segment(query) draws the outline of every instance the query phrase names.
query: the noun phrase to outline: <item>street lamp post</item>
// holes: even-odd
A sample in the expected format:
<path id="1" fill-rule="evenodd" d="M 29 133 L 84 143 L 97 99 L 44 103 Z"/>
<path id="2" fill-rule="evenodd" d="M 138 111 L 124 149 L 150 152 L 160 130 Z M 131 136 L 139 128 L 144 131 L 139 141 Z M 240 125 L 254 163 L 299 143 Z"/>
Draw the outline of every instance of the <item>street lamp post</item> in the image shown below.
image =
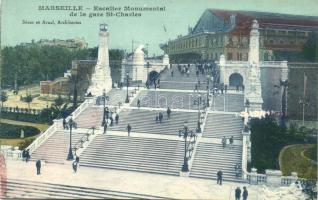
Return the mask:
<path id="1" fill-rule="evenodd" d="M 75 128 L 77 128 L 77 123 L 72 119 L 72 115 L 71 117 L 67 123 L 66 125 L 67 125 L 70 130 L 70 137 L 69 152 L 67 157 L 67 161 L 68 159 L 69 161 L 74 159 L 73 153 L 72 150 L 72 130 L 73 126 Z"/>
<path id="2" fill-rule="evenodd" d="M 125 103 L 129 103 L 128 89 L 129 83 L 129 75 L 130 74 L 126 73 L 126 79 L 127 89 L 127 93 Z"/>
<path id="3" fill-rule="evenodd" d="M 201 132 L 201 128 L 200 115 L 201 115 L 200 111 L 200 107 L 202 103 L 202 98 L 201 94 L 198 94 L 198 98 L 195 102 L 196 105 L 197 103 L 198 107 L 198 118 L 196 132 L 199 133 Z"/>
<path id="4" fill-rule="evenodd" d="M 206 104 L 208 108 L 209 106 L 209 94 L 210 86 L 209 88 L 210 80 L 210 75 L 207 75 L 207 104 Z"/>
<path id="5" fill-rule="evenodd" d="M 106 96 L 106 92 L 104 88 L 103 91 L 103 97 L 102 95 L 103 101 L 103 120 L 101 126 L 104 126 L 106 122 L 106 117 L 105 119 L 106 113 L 105 114 L 106 111 L 106 101 L 109 100 L 109 96 Z"/>
<path id="6" fill-rule="evenodd" d="M 184 162 L 182 166 L 182 172 L 189 172 L 188 161 L 187 154 L 188 150 L 187 139 L 188 135 L 192 136 L 193 134 L 193 132 L 188 129 L 187 122 L 185 122 L 184 127 L 183 129 L 179 130 L 179 137 L 183 136 L 184 140 Z"/>

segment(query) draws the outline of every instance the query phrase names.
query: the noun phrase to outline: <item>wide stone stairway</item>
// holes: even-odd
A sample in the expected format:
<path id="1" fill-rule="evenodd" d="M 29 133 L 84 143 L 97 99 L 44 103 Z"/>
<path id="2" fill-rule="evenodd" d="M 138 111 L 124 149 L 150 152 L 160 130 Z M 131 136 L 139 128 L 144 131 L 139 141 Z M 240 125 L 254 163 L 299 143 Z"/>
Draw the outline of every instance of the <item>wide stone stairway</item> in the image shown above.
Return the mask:
<path id="1" fill-rule="evenodd" d="M 149 138 L 130 137 L 109 135 L 105 134 L 106 135 L 98 135 L 95 139 L 81 155 L 81 166 L 94 167 L 112 169 L 125 170 L 143 172 L 155 173 L 169 175 L 178 175 L 183 162 L 183 153 L 184 143 L 176 140 L 172 140 Z"/>
<path id="2" fill-rule="evenodd" d="M 77 127 L 80 128 L 90 128 L 94 127 L 96 128 L 100 126 L 101 126 L 103 115 L 103 108 L 101 107 L 96 106 L 94 107 L 89 107 L 87 108 L 76 118 L 73 120 L 77 123 Z"/>
<path id="3" fill-rule="evenodd" d="M 242 138 L 242 134 L 243 124 L 242 117 L 231 114 L 210 113 L 209 112 L 207 119 L 204 129 L 204 132 L 203 137 L 214 138 L 222 138 L 224 135 L 227 139 L 228 138 L 232 136 L 236 139 L 241 140 Z"/>
<path id="4" fill-rule="evenodd" d="M 239 163 L 240 165 L 242 156 L 241 152 L 243 147 L 234 145 L 233 148 L 227 147 L 223 148 L 221 144 L 217 144 L 200 142 L 198 145 L 191 171 L 190 172 L 190 177 L 202 178 L 213 179 L 217 179 L 217 172 L 222 169 L 223 175 L 223 179 L 226 181 L 238 181 L 241 179 L 236 179 L 235 174 L 235 164 Z"/>
<path id="5" fill-rule="evenodd" d="M 65 161 L 67 157 L 69 150 L 70 135 L 69 131 L 64 131 L 66 132 L 56 132 L 51 136 L 40 146 L 32 153 L 30 161 L 42 160 L 49 163 L 53 163 L 64 164 Z M 74 133 L 73 131 L 72 136 L 72 146 L 75 146 L 81 139 L 85 134 L 79 133 Z"/>
<path id="6" fill-rule="evenodd" d="M 130 124 L 132 128 L 131 132 L 143 133 L 156 134 L 173 135 L 178 136 L 178 130 L 183 128 L 185 121 L 187 122 L 189 128 L 193 130 L 195 129 L 197 123 L 197 119 L 198 115 L 197 112 L 178 112 L 172 111 L 171 116 L 170 114 L 170 119 L 167 119 L 166 111 L 154 111 L 149 110 L 137 109 L 127 109 L 129 110 L 124 110 L 120 112 L 119 117 L 120 115 L 119 124 L 109 128 L 109 130 L 118 131 L 123 131 L 127 132 L 126 130 L 127 124 Z M 159 112 L 161 112 L 164 117 L 162 123 L 156 123 L 155 119 Z"/>
<path id="7" fill-rule="evenodd" d="M 141 92 L 138 97 L 133 101 L 131 105 L 133 106 L 137 106 L 137 104 L 138 98 L 141 102 L 140 107 L 167 108 L 168 106 L 172 109 L 194 109 L 194 110 L 198 109 L 198 105 L 193 102 L 198 100 L 198 94 L 193 92 L 189 93 L 189 92 L 157 91 L 141 91 Z M 202 100 L 201 108 L 202 108 L 206 105 L 202 103 L 207 101 L 206 100 L 206 93 L 202 93 L 204 94 L 201 94 L 201 102 Z"/>
<path id="8" fill-rule="evenodd" d="M 29 181 L 14 179 L 8 179 L 10 180 L 0 183 L 2 184 L 6 184 L 6 197 L 0 197 L 2 199 L 64 199 L 163 199 L 163 197 L 152 195 L 148 195 L 126 192 L 94 188 L 75 186 L 60 184 L 47 183 L 43 182 Z"/>

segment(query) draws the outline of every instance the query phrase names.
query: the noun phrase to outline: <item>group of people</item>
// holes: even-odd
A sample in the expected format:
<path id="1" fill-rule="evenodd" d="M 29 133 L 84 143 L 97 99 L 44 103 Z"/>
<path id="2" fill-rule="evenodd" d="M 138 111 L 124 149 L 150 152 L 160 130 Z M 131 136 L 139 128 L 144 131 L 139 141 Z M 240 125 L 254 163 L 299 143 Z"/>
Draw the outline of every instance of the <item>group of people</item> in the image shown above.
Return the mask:
<path id="1" fill-rule="evenodd" d="M 157 116 L 156 114 L 155 121 L 156 123 L 160 123 L 161 124 L 163 120 L 164 116 L 163 118 L 163 115 L 161 111 Z M 167 119 L 170 119 L 171 114 L 171 110 L 170 107 L 168 107 L 166 113 L 167 111 Z"/>
<path id="2" fill-rule="evenodd" d="M 237 187 L 235 190 L 235 198 L 236 200 L 240 200 L 241 196 L 243 199 L 243 200 L 247 200 L 248 194 L 247 188 L 244 185 L 243 190 L 243 194 L 242 192 L 240 188 L 241 187 Z M 220 169 L 217 173 L 217 184 L 222 185 L 223 175 L 222 169 L 221 171 Z M 237 167 L 236 165 L 235 167 Z"/>
<path id="3" fill-rule="evenodd" d="M 22 160 L 28 162 L 30 160 L 30 156 L 29 149 L 24 149 L 22 152 Z"/>
<path id="4" fill-rule="evenodd" d="M 221 140 L 223 148 L 225 148 L 227 145 L 228 143 L 229 145 L 230 150 L 232 147 L 233 149 L 234 137 L 232 136 L 229 138 L 225 138 L 227 137 L 223 136 L 222 140 Z M 227 142 L 228 141 L 230 142 Z"/>
<path id="5" fill-rule="evenodd" d="M 103 124 L 103 129 L 104 127 L 103 134 L 107 133 L 106 132 L 108 127 L 108 124 L 110 125 L 109 126 L 113 126 L 114 124 L 114 118 L 115 120 L 115 124 L 118 125 L 119 121 L 119 114 L 116 112 L 114 113 L 110 111 L 106 108 L 105 109 L 105 113 L 106 123 Z M 109 123 L 108 122 L 109 120 Z"/>
<path id="6" fill-rule="evenodd" d="M 72 163 L 72 168 L 74 173 L 76 173 L 79 165 L 79 156 L 76 156 L 75 154 L 75 159 Z M 36 161 L 36 172 L 37 170 L 36 174 L 39 175 L 41 174 L 41 171 L 42 163 L 40 159 Z"/>
<path id="7" fill-rule="evenodd" d="M 235 190 L 235 200 L 240 200 L 241 196 L 243 199 L 243 200 L 247 200 L 248 194 L 247 188 L 244 186 L 243 189 L 243 193 L 240 188 L 241 187 L 237 187 Z"/>

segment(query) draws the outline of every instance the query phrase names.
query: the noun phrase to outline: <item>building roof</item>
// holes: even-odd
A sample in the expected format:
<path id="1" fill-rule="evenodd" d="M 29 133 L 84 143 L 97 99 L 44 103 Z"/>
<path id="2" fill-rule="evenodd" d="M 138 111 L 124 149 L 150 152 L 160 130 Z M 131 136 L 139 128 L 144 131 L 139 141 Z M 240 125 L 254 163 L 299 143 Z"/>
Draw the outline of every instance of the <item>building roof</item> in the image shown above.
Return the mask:
<path id="1" fill-rule="evenodd" d="M 286 28 L 291 29 L 314 30 L 318 31 L 318 17 L 312 16 L 306 16 L 296 15 L 284 14 L 264 12 L 250 11 L 231 10 L 209 9 L 210 13 L 214 15 L 225 21 L 230 21 L 230 15 L 235 16 L 235 21 L 236 25 L 235 29 L 239 29 L 243 30 L 250 31 L 250 27 L 253 19 L 257 19 L 261 28 L 280 28 L 284 29 Z"/>
<path id="2" fill-rule="evenodd" d="M 234 34 L 249 34 L 252 21 L 255 19 L 257 20 L 261 29 L 287 29 L 291 30 L 314 31 L 318 31 L 318 16 L 306 16 L 274 13 L 264 12 L 251 11 L 229 10 L 211 9 L 207 9 L 202 15 L 191 33 L 192 34 L 197 34 L 201 32 L 212 32 L 210 33 L 219 32 L 230 32 Z"/>

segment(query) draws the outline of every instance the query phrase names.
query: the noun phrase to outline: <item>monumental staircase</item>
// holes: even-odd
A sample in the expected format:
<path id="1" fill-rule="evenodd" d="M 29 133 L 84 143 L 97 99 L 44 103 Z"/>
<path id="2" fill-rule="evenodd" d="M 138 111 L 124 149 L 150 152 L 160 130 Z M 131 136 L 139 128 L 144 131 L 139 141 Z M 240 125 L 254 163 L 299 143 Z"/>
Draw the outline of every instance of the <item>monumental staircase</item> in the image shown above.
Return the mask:
<path id="1" fill-rule="evenodd" d="M 46 162 L 49 163 L 53 163 L 64 164 L 68 154 L 69 150 L 70 139 L 70 135 L 69 131 L 60 131 L 56 132 L 50 137 L 32 153 L 30 161 L 34 161 L 41 160 Z M 73 131 L 72 138 L 72 147 L 75 147 L 79 142 L 85 135 L 84 133 L 74 133 Z"/>
<path id="2" fill-rule="evenodd" d="M 108 128 L 109 130 L 116 131 L 126 131 L 127 124 L 130 124 L 132 128 L 132 132 L 152 134 L 169 135 L 178 136 L 178 130 L 182 128 L 185 122 L 187 122 L 189 128 L 192 129 L 196 128 L 198 114 L 195 112 L 181 112 L 173 111 L 170 115 L 170 119 L 167 118 L 166 110 L 160 110 L 152 111 L 154 110 L 134 109 L 129 109 L 123 110 L 119 113 L 120 118 L 119 119 L 119 124 Z M 164 115 L 162 123 L 156 122 L 156 116 L 158 116 L 160 112 Z"/>
<path id="3" fill-rule="evenodd" d="M 98 135 L 95 139 L 86 149 L 81 156 L 81 166 L 92 167 L 133 171 L 154 173 L 168 175 L 179 175 L 180 167 L 183 161 L 183 149 L 184 145 L 183 141 L 162 139 L 149 138 L 118 136 L 104 134 L 102 135 Z"/>

